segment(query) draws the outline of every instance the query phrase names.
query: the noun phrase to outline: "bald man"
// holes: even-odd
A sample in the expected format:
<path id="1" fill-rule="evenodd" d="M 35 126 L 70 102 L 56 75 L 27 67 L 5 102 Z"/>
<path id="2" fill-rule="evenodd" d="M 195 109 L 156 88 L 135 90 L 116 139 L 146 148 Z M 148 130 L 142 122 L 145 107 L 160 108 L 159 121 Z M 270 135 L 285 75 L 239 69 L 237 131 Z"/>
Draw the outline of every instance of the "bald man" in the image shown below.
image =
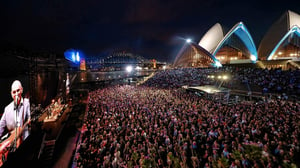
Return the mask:
<path id="1" fill-rule="evenodd" d="M 23 124 L 27 123 L 26 122 L 26 121 L 30 121 L 30 104 L 29 99 L 25 98 L 22 97 L 23 89 L 21 82 L 19 80 L 15 80 L 12 84 L 11 89 L 11 95 L 13 100 L 10 104 L 5 107 L 4 112 L 0 121 L 0 137 L 1 137 L 7 133 L 12 131 L 16 128 L 19 127 L 23 127 Z M 22 140 L 24 140 L 28 137 L 29 133 L 28 126 L 29 125 L 25 126 L 21 135 Z"/>

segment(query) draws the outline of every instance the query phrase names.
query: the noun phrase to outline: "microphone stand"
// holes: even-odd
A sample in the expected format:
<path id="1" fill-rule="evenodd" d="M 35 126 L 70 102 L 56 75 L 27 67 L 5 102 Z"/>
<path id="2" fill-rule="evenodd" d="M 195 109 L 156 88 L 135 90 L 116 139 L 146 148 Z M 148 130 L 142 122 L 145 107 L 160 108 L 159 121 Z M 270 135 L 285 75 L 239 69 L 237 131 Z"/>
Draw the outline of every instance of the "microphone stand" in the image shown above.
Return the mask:
<path id="1" fill-rule="evenodd" d="M 18 97 L 17 100 L 17 102 L 15 106 L 16 115 L 15 113 L 16 117 L 16 121 L 15 132 L 15 136 L 13 142 L 13 146 L 11 150 L 13 152 L 15 152 L 17 147 L 17 138 L 18 132 L 17 134 L 18 128 L 18 123 L 19 125 L 18 116 L 18 103 L 17 105 L 18 101 Z"/>

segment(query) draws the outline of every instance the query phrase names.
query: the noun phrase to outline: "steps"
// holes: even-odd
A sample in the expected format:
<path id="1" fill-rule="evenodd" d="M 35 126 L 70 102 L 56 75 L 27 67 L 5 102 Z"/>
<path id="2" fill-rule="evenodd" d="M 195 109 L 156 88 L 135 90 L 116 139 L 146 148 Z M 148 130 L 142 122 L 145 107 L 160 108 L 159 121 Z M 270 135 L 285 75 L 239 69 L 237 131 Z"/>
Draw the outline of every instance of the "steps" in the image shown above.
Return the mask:
<path id="1" fill-rule="evenodd" d="M 257 61 L 256 64 L 259 68 L 265 69 L 266 68 L 264 64 L 260 61 Z"/>
<path id="2" fill-rule="evenodd" d="M 297 69 L 300 69 L 300 65 L 291 60 L 288 61 L 289 64 Z"/>
<path id="3" fill-rule="evenodd" d="M 42 165 L 42 167 L 52 167 L 53 161 L 53 155 L 55 147 L 55 144 L 56 140 L 45 140 L 47 141 L 43 141 L 39 157 L 40 162 Z"/>

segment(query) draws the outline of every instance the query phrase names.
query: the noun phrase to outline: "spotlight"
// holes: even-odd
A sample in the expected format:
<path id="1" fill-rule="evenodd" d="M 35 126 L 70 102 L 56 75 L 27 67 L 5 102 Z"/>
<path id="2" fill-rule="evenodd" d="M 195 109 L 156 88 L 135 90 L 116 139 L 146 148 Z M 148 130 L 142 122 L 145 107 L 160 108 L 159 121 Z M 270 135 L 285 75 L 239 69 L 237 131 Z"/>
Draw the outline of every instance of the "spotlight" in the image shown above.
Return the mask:
<path id="1" fill-rule="evenodd" d="M 126 69 L 126 71 L 130 73 L 132 70 L 133 69 L 132 66 L 127 66 Z"/>

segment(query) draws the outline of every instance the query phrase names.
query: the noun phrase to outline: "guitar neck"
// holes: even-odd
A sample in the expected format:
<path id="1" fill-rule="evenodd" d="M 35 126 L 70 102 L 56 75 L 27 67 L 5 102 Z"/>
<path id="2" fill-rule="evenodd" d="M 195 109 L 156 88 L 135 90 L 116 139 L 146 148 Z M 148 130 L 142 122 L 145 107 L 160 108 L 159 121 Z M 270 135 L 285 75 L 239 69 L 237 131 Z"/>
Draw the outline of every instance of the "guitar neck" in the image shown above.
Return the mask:
<path id="1" fill-rule="evenodd" d="M 17 130 L 18 133 L 21 134 L 25 128 L 30 122 L 32 120 L 28 119 L 23 125 L 22 127 L 16 127 L 11 133 L 11 135 L 13 131 L 14 132 Z"/>
<path id="2" fill-rule="evenodd" d="M 23 124 L 22 129 L 22 130 L 30 123 L 31 119 L 29 119 Z"/>

